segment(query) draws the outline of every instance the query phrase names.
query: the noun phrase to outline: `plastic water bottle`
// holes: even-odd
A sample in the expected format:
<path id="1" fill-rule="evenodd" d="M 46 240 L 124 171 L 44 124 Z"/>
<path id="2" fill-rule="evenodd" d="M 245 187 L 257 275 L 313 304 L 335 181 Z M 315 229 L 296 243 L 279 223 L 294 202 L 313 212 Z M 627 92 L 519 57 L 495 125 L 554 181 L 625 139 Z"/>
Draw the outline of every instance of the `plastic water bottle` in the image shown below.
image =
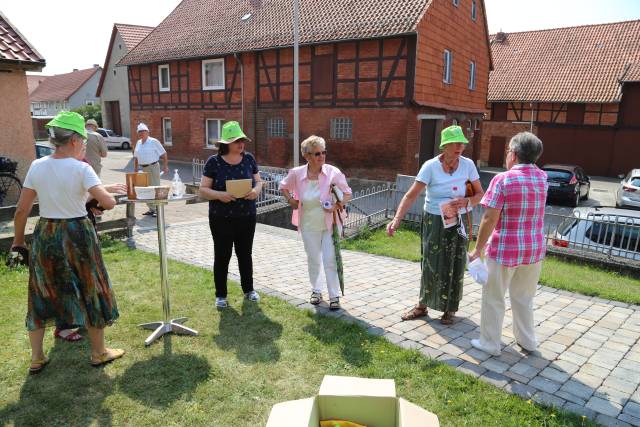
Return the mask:
<path id="1" fill-rule="evenodd" d="M 179 198 L 183 196 L 185 191 L 185 187 L 186 187 L 181 180 L 180 175 L 179 177 L 178 169 L 174 169 L 174 175 L 172 180 L 171 189 L 172 195 L 177 198 Z"/>

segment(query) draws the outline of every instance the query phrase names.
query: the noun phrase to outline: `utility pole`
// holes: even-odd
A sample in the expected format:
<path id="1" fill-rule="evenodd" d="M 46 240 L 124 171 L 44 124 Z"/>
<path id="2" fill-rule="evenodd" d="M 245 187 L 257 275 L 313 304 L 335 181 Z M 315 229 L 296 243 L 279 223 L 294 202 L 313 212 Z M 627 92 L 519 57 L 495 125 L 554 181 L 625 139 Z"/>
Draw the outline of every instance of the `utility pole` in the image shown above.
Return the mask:
<path id="1" fill-rule="evenodd" d="M 293 48 L 294 52 L 294 80 L 293 84 L 294 88 L 293 99 L 293 118 L 294 122 L 293 131 L 293 166 L 298 167 L 300 162 L 299 157 L 299 0 L 293 0 L 293 20 L 294 42 Z"/>

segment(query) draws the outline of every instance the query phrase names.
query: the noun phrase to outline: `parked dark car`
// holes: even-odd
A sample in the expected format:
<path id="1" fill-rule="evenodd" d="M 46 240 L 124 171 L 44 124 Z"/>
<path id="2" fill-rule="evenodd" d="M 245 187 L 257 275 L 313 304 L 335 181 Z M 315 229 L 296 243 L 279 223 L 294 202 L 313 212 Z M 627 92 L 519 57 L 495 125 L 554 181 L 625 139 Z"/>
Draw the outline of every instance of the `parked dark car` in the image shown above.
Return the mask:
<path id="1" fill-rule="evenodd" d="M 549 186 L 548 199 L 552 200 L 567 201 L 572 207 L 577 207 L 580 200 L 584 200 L 588 199 L 590 190 L 590 179 L 581 167 L 573 165 L 549 164 L 542 168 L 546 173 Z"/>

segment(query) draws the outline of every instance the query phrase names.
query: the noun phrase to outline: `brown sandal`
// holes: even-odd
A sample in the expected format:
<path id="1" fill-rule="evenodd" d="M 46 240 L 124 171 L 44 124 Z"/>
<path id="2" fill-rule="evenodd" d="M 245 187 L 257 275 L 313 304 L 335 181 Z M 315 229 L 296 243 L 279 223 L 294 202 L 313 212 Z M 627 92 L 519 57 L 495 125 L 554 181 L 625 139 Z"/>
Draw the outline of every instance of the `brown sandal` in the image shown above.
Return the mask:
<path id="1" fill-rule="evenodd" d="M 427 308 L 416 305 L 412 309 L 405 313 L 400 316 L 403 321 L 412 320 L 422 317 L 427 316 Z"/>
<path id="2" fill-rule="evenodd" d="M 454 321 L 455 315 L 454 317 L 455 312 L 447 311 L 442 316 L 440 320 L 440 323 L 444 325 L 450 325 L 454 323 Z"/>

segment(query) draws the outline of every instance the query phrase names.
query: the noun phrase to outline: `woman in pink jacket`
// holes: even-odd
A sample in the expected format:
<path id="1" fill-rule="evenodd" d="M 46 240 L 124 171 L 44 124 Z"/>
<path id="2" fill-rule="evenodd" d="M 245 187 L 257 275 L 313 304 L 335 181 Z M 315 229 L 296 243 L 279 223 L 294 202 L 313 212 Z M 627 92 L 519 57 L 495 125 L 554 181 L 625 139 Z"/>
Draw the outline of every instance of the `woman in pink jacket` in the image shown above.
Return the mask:
<path id="1" fill-rule="evenodd" d="M 350 200 L 352 192 L 343 173 L 337 168 L 325 163 L 327 153 L 325 139 L 312 135 L 301 143 L 301 151 L 308 164 L 290 170 L 287 176 L 280 184 L 280 189 L 290 206 L 294 209 L 292 221 L 298 228 L 303 240 L 308 262 L 308 270 L 312 291 L 309 303 L 316 305 L 322 301 L 322 290 L 319 276 L 321 264 L 324 268 L 329 297 L 329 308 L 337 311 L 340 307 L 339 298 L 340 290 L 335 255 L 335 251 L 332 239 L 333 212 L 339 209 L 341 204 L 334 202 L 331 191 L 332 184 L 344 195 L 342 204 Z"/>

